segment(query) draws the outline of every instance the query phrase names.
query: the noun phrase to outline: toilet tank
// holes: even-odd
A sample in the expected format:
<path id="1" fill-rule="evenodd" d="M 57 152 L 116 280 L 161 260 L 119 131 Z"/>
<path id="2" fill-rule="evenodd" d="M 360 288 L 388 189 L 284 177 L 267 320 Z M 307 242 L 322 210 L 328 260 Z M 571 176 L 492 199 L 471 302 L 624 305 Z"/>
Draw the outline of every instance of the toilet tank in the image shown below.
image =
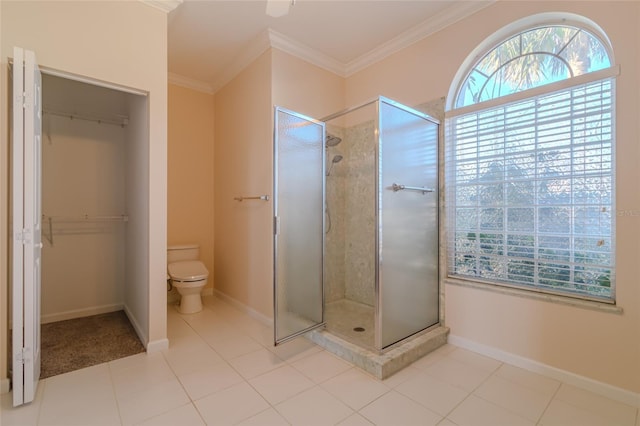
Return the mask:
<path id="1" fill-rule="evenodd" d="M 167 250 L 167 263 L 171 263 L 180 261 L 193 260 L 199 260 L 199 246 L 195 244 L 188 244 L 186 245 L 181 245 L 169 246 Z"/>

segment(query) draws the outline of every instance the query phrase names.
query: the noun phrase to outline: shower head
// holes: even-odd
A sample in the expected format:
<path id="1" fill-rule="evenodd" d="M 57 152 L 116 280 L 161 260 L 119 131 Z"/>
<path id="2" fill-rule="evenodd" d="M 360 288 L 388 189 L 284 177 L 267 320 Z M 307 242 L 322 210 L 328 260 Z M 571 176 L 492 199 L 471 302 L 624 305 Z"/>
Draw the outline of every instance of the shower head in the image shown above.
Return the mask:
<path id="1" fill-rule="evenodd" d="M 326 176 L 330 176 L 330 174 L 334 164 L 339 163 L 341 160 L 342 162 L 343 156 L 338 154 L 336 156 L 335 154 L 331 161 L 331 164 L 328 171 L 327 170 Z"/>
<path id="2" fill-rule="evenodd" d="M 328 135 L 327 133 L 325 142 L 327 147 L 333 147 L 339 144 L 342 140 L 342 139 L 336 136 L 329 134 Z"/>

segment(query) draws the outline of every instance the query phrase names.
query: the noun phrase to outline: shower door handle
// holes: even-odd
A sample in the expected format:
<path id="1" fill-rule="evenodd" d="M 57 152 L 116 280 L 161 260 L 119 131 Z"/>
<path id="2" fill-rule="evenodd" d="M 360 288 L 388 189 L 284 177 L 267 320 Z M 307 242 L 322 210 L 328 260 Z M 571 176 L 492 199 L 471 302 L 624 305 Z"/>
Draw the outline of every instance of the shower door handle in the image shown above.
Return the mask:
<path id="1" fill-rule="evenodd" d="M 422 193 L 423 195 L 427 193 L 434 192 L 435 192 L 435 190 L 431 188 L 418 187 L 412 186 L 401 185 L 394 183 L 393 183 L 391 187 L 391 188 L 394 192 L 403 191 L 401 190 L 413 191 L 417 191 Z"/>

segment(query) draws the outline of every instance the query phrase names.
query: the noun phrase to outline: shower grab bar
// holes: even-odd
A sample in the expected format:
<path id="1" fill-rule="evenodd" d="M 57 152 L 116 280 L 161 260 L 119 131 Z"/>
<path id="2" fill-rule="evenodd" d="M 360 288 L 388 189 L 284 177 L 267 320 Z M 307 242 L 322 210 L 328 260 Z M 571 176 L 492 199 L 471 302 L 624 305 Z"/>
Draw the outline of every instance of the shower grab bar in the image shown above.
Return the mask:
<path id="1" fill-rule="evenodd" d="M 259 195 L 261 196 L 239 197 L 234 197 L 234 200 L 241 202 L 244 200 L 262 200 L 267 201 L 269 200 L 269 196 L 267 195 Z"/>
<path id="2" fill-rule="evenodd" d="M 411 186 L 401 185 L 394 183 L 393 182 L 391 189 L 395 192 L 401 191 L 402 190 L 415 191 L 422 192 L 423 195 L 427 193 L 434 192 L 435 192 L 435 190 L 431 188 L 417 187 Z"/>

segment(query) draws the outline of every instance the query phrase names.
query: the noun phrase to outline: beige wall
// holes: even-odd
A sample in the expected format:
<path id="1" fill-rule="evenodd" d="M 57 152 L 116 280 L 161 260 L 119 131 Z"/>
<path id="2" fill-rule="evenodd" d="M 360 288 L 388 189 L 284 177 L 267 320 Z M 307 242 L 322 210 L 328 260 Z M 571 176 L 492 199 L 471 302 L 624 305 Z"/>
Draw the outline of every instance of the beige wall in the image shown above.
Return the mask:
<path id="1" fill-rule="evenodd" d="M 168 94 L 168 219 L 168 245 L 196 243 L 200 246 L 200 258 L 208 269 L 210 278 L 206 288 L 211 289 L 214 285 L 214 116 L 214 99 L 213 95 L 170 84 Z"/>
<path id="2" fill-rule="evenodd" d="M 39 63 L 46 67 L 148 92 L 148 126 L 146 150 L 148 165 L 145 185 L 148 190 L 139 197 L 146 206 L 147 218 L 144 222 L 147 253 L 139 260 L 145 264 L 146 280 L 145 290 L 135 294 L 131 304 L 139 320 L 141 328 L 148 333 L 147 339 L 150 349 L 156 349 L 166 345 L 166 177 L 167 55 L 166 14 L 139 2 L 21 2 L 1 1 L 1 67 L 3 71 L 2 90 L 0 97 L 2 122 L 7 123 L 7 65 L 14 45 L 35 51 Z M 7 293 L 6 256 L 3 254 L 0 280 L 1 306 L 0 329 L 7 328 Z M 0 243 L 4 254 L 7 246 L 7 191 L 3 188 L 0 201 L 0 226 L 3 230 Z M 4 131 L 0 136 L 0 164 L 7 164 L 8 134 Z M 0 379 L 7 376 L 6 351 L 0 351 Z M 3 167 L 1 182 L 8 182 L 7 168 Z"/>
<path id="3" fill-rule="evenodd" d="M 272 194 L 271 93 L 271 56 L 269 52 L 265 52 L 215 95 L 215 147 L 214 162 L 215 226 L 214 281 L 217 290 L 268 318 L 272 316 L 271 280 L 272 276 L 272 255 L 271 232 L 272 201 L 251 200 L 242 202 L 234 201 L 233 197 Z"/>
<path id="4" fill-rule="evenodd" d="M 216 289 L 266 318 L 273 318 L 273 254 L 272 201 L 233 201 L 238 196 L 273 195 L 273 107 L 277 105 L 314 117 L 320 118 L 343 108 L 344 80 L 329 72 L 276 49 L 271 49 L 264 53 L 215 95 L 215 253 L 214 257 Z"/>
<path id="5" fill-rule="evenodd" d="M 446 320 L 452 335 L 634 392 L 640 392 L 640 287 L 638 283 L 637 263 L 640 256 L 640 192 L 636 189 L 640 177 L 639 128 L 639 74 L 638 52 L 640 20 L 640 2 L 498 2 L 492 6 L 439 32 L 348 78 L 346 89 L 348 105 L 354 105 L 380 94 L 410 105 L 415 105 L 447 94 L 457 70 L 472 50 L 487 37 L 505 25 L 532 14 L 553 11 L 565 11 L 585 16 L 600 25 L 608 35 L 614 48 L 616 62 L 621 65 L 621 74 L 617 80 L 617 144 L 616 167 L 617 184 L 616 199 L 618 212 L 637 212 L 632 216 L 618 216 L 616 235 L 616 281 L 617 303 L 624 311 L 621 315 L 450 285 L 446 285 Z"/>

